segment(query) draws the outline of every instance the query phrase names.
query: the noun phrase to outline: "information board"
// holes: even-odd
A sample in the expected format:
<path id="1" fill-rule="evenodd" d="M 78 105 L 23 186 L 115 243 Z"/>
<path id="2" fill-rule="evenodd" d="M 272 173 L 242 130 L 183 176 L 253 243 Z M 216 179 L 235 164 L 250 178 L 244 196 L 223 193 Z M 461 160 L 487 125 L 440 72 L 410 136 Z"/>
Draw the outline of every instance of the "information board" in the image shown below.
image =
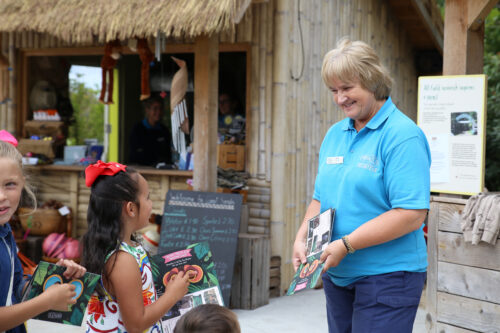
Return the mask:
<path id="1" fill-rule="evenodd" d="M 418 124 L 426 135 L 431 151 L 432 162 L 431 167 L 431 191 L 438 192 L 471 195 L 483 191 L 484 185 L 485 154 L 486 118 L 486 75 L 459 75 L 457 76 L 446 76 L 420 77 L 418 91 Z"/>
<path id="2" fill-rule="evenodd" d="M 169 190 L 166 197 L 160 235 L 159 254 L 163 254 L 185 247 L 190 244 L 207 241 L 213 254 L 213 258 L 225 305 L 229 305 L 231 285 L 237 248 L 241 214 L 242 196 L 238 194 L 218 193 L 190 191 Z"/>

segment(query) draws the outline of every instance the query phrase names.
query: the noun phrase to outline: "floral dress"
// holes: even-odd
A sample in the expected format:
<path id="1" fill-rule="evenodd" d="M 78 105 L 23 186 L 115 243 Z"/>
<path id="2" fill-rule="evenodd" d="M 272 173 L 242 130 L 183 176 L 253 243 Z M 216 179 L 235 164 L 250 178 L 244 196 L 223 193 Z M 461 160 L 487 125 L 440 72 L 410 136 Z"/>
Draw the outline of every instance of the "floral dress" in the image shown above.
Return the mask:
<path id="1" fill-rule="evenodd" d="M 127 332 L 123 323 L 118 304 L 115 298 L 110 295 L 105 289 L 102 283 L 102 276 L 100 282 L 106 296 L 98 296 L 95 292 L 88 304 L 88 311 L 86 323 L 86 333 L 96 332 L 94 333 L 111 332 L 123 333 Z M 140 244 L 135 247 L 122 242 L 119 249 L 130 254 L 136 259 L 141 273 L 142 281 L 142 293 L 144 306 L 151 304 L 157 300 L 157 295 L 154 286 L 153 277 L 148 257 L 146 252 Z M 157 322 L 151 327 L 143 332 L 156 333 L 162 332 L 161 323 Z M 106 260 L 115 252 L 113 251 L 107 255 Z"/>

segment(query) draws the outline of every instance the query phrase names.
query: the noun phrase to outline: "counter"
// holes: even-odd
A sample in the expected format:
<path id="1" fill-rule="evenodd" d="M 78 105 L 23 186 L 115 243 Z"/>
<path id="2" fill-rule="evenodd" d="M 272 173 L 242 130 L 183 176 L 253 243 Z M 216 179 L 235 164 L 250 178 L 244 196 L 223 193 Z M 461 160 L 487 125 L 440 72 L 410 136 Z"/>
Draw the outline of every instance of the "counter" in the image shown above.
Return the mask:
<path id="1" fill-rule="evenodd" d="M 25 167 L 28 177 L 28 181 L 34 187 L 39 204 L 51 199 L 59 201 L 71 208 L 73 213 L 72 234 L 75 238 L 83 235 L 87 229 L 86 217 L 90 193 L 90 189 L 86 187 L 85 183 L 84 174 L 85 167 L 76 165 L 39 165 Z M 189 187 L 186 181 L 194 176 L 192 171 L 178 170 L 161 170 L 150 167 L 136 166 L 131 166 L 144 176 L 148 183 L 150 190 L 150 196 L 153 203 L 153 214 L 163 214 L 163 207 L 166 194 L 170 189 L 181 190 L 188 190 Z"/>

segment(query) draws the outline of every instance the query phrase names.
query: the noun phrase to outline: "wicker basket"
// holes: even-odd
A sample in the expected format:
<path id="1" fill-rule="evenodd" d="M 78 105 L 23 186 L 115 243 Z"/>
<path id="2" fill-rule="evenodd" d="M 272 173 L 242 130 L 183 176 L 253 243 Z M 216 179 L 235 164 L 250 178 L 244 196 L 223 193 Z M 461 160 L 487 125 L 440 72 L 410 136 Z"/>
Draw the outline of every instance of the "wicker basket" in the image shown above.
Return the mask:
<path id="1" fill-rule="evenodd" d="M 22 226 L 24 230 L 30 229 L 29 235 L 47 235 L 51 233 L 56 232 L 60 233 L 66 231 L 66 218 L 59 213 L 58 210 L 50 208 L 39 208 L 33 214 L 31 208 L 25 208 L 21 207 L 18 211 L 18 215 Z"/>

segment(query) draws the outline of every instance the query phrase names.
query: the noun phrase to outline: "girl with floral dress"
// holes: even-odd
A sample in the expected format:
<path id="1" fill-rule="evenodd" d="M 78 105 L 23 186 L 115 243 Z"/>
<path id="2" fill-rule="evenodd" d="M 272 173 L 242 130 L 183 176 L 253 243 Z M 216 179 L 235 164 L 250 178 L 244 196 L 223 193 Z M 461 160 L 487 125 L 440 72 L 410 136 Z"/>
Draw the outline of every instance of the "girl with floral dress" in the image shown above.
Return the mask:
<path id="1" fill-rule="evenodd" d="M 151 268 L 146 251 L 133 240 L 133 233 L 147 225 L 152 208 L 147 182 L 140 174 L 131 168 L 115 162 L 105 163 L 99 161 L 85 169 L 86 184 L 91 190 L 87 218 L 88 230 L 83 239 L 82 265 L 89 271 L 101 275 L 100 286 L 89 302 L 86 324 L 86 332 L 162 332 L 160 318 L 187 293 L 189 276 L 181 273 L 167 287 L 165 294 L 158 298 L 155 292 Z"/>

